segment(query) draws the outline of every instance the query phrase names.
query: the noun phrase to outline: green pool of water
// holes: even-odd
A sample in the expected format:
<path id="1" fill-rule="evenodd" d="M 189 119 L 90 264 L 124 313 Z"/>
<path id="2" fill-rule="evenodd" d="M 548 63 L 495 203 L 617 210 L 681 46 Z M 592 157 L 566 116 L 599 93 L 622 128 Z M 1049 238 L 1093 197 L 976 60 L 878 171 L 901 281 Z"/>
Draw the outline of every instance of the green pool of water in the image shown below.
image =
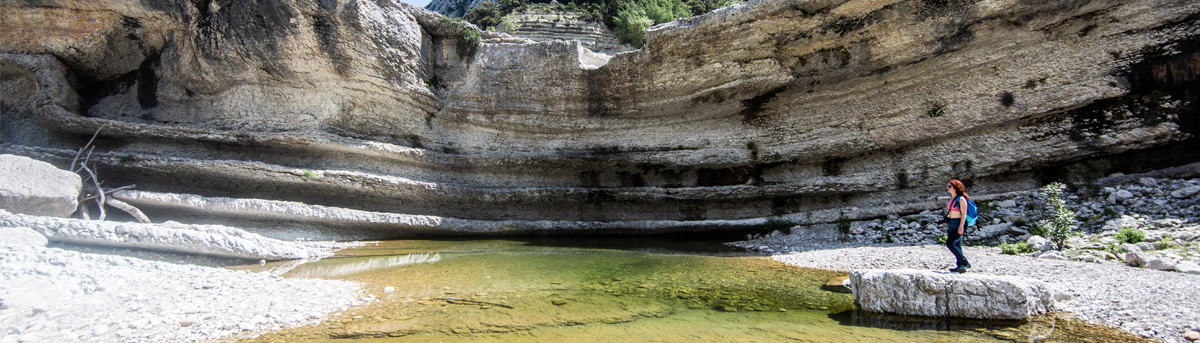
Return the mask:
<path id="1" fill-rule="evenodd" d="M 645 238 L 620 239 L 452 240 L 414 240 L 378 242 L 340 252 L 334 257 L 306 264 L 286 263 L 232 267 L 257 271 L 272 270 L 286 277 L 341 279 L 363 282 L 367 292 L 379 298 L 378 302 L 346 311 L 321 324 L 260 336 L 249 341 L 322 342 L 326 341 L 437 342 L 871 342 L 1118 341 L 1136 340 L 1115 330 L 1084 325 L 1076 321 L 1051 316 L 1030 321 L 1010 322 L 952 320 L 866 314 L 856 309 L 851 295 L 821 289 L 829 279 L 846 274 L 795 267 L 741 253 L 711 242 L 683 243 Z"/>

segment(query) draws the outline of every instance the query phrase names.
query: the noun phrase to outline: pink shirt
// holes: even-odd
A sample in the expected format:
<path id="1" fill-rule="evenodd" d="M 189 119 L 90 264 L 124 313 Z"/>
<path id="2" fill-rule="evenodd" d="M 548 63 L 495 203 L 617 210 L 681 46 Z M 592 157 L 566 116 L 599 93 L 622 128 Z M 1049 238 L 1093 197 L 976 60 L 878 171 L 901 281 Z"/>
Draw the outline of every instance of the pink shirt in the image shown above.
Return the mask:
<path id="1" fill-rule="evenodd" d="M 959 205 L 955 200 L 956 200 L 961 196 L 956 196 L 948 200 L 947 207 L 947 211 L 957 211 L 961 212 Z"/>

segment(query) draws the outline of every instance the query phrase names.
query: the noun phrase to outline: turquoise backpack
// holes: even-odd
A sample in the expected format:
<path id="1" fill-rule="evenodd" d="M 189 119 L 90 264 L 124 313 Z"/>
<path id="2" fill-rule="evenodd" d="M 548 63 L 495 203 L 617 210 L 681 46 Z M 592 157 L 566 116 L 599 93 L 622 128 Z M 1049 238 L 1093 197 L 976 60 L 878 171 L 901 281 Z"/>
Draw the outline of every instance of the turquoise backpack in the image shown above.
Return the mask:
<path id="1" fill-rule="evenodd" d="M 977 206 L 971 199 L 967 199 L 967 209 L 965 214 L 966 220 L 966 226 L 974 226 L 978 218 Z M 957 202 L 957 197 L 955 199 Z"/>

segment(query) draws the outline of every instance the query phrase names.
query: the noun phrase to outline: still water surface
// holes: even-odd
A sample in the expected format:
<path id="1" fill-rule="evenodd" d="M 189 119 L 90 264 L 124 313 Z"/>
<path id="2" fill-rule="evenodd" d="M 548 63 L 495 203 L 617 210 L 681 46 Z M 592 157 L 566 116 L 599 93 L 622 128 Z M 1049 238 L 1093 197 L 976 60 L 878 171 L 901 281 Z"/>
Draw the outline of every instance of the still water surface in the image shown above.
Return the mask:
<path id="1" fill-rule="evenodd" d="M 255 271 L 271 270 L 286 277 L 337 279 L 363 282 L 368 293 L 380 299 L 371 304 L 351 309 L 321 324 L 264 335 L 246 341 L 265 342 L 566 342 L 1005 342 L 1056 341 L 1127 342 L 1139 339 L 1108 328 L 1085 325 L 1077 321 L 1053 316 L 1018 322 L 952 320 L 866 314 L 857 310 L 850 295 L 821 289 L 829 279 L 846 274 L 795 267 L 740 252 L 711 241 L 682 242 L 642 237 L 609 239 L 444 240 L 384 241 L 341 251 L 336 256 L 311 263 L 283 263 L 230 267 Z M 384 293 L 385 287 L 394 287 L 394 292 Z"/>

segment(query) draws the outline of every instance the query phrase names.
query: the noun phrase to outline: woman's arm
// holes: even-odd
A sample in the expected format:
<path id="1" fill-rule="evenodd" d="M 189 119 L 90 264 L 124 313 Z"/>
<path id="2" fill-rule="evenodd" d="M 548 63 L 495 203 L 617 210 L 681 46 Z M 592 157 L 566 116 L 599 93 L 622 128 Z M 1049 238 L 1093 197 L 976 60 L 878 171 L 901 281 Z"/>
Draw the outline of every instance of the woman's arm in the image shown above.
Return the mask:
<path id="1" fill-rule="evenodd" d="M 961 218 L 958 230 L 958 234 L 964 234 L 965 230 L 966 220 L 966 213 L 964 209 L 968 207 L 966 197 L 960 197 L 958 207 L 960 210 Z"/>

